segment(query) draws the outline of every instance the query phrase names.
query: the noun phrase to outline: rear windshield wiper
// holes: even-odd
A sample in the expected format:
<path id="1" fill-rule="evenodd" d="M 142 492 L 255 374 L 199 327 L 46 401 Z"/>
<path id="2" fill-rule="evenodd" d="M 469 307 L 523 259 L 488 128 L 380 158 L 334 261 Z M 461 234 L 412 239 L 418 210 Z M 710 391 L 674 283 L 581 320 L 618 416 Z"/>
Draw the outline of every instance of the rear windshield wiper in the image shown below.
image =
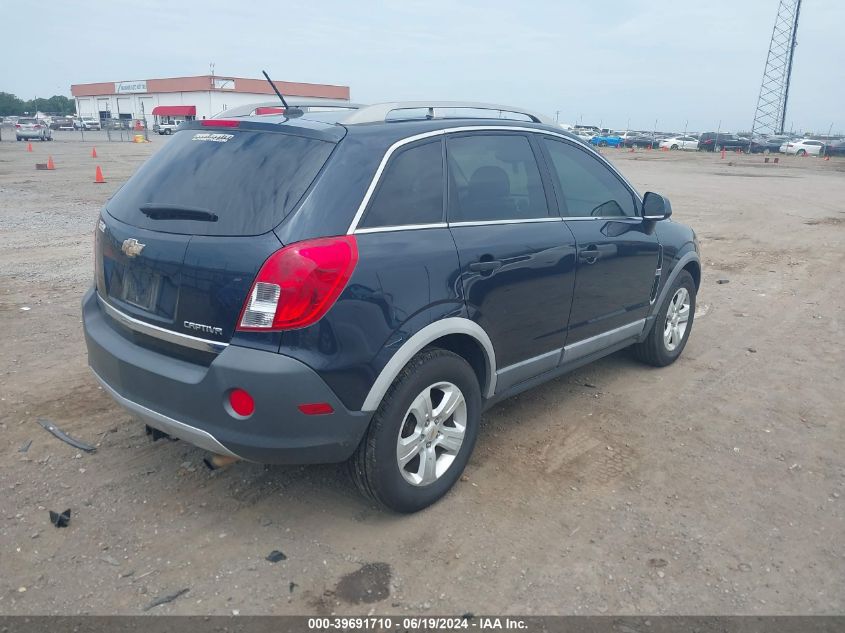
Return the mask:
<path id="1" fill-rule="evenodd" d="M 205 209 L 173 204 L 165 204 L 147 203 L 140 206 L 140 211 L 153 220 L 190 220 L 214 222 L 218 221 L 217 215 Z"/>

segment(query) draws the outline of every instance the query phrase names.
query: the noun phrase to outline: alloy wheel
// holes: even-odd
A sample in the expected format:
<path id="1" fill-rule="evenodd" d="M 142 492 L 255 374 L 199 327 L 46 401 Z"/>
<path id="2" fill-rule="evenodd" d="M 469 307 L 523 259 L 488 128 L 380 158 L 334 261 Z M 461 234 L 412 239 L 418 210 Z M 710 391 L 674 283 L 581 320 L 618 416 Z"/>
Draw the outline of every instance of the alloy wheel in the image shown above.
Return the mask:
<path id="1" fill-rule="evenodd" d="M 670 303 L 667 311 L 663 337 L 665 347 L 670 352 L 674 351 L 682 342 L 687 329 L 690 313 L 690 298 L 688 290 L 684 287 L 680 287 L 674 295 Z"/>
<path id="2" fill-rule="evenodd" d="M 444 474 L 455 460 L 463 444 L 466 433 L 467 417 L 467 405 L 463 394 L 457 386 L 449 382 L 439 382 L 427 387 L 414 399 L 406 413 L 397 440 L 396 458 L 399 469 L 404 479 L 414 486 L 425 486 L 434 482 Z"/>

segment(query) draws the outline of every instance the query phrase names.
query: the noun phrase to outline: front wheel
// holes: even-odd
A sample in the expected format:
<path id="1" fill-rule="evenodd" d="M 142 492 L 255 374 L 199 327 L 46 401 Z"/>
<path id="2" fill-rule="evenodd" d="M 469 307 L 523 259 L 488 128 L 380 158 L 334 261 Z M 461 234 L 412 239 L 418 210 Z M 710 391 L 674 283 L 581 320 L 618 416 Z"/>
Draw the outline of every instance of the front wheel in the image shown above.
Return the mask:
<path id="1" fill-rule="evenodd" d="M 678 150 L 679 148 L 680 147 L 676 144 L 673 144 L 670 149 L 673 150 Z"/>
<path id="2" fill-rule="evenodd" d="M 608 145 L 609 144 L 605 141 L 601 141 L 599 144 L 600 147 L 607 147 Z"/>
<path id="3" fill-rule="evenodd" d="M 447 493 L 463 472 L 475 444 L 481 415 L 481 393 L 475 373 L 464 359 L 449 351 L 433 348 L 420 352 L 402 370 L 385 396 L 356 452 L 350 460 L 351 474 L 360 492 L 387 508 L 405 513 L 418 511 L 434 503 Z"/>
<path id="4" fill-rule="evenodd" d="M 696 293 L 694 280 L 688 271 L 682 270 L 673 283 L 663 303 L 658 310 L 651 330 L 645 340 L 633 346 L 634 354 L 639 360 L 656 367 L 664 367 L 674 362 L 681 354 L 688 340 L 694 320 Z"/>
<path id="5" fill-rule="evenodd" d="M 797 155 L 800 156 L 804 156 L 806 155 L 806 151 L 802 149 L 800 150 L 798 150 Z"/>

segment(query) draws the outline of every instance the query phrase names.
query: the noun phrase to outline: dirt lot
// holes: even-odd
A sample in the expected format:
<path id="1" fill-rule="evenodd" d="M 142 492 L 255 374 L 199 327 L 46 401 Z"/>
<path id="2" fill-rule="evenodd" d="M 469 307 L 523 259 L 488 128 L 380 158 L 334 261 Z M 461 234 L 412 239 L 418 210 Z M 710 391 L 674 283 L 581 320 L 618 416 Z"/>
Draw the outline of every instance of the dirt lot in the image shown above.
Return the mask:
<path id="1" fill-rule="evenodd" d="M 149 613 L 189 614 L 386 613 L 655 614 L 842 614 L 845 610 L 845 456 L 842 317 L 845 301 L 845 160 L 782 158 L 780 166 L 764 165 L 762 157 L 615 151 L 607 152 L 639 189 L 660 191 L 672 199 L 677 220 L 694 225 L 701 239 L 705 269 L 694 331 L 682 359 L 669 369 L 647 369 L 623 352 L 499 405 L 485 415 L 483 431 L 463 482 L 439 504 L 412 517 L 380 513 L 358 496 L 341 466 L 279 467 L 244 464 L 212 473 L 202 467 L 203 452 L 180 442 L 150 442 L 142 428 L 103 393 L 87 369 L 79 312 L 80 298 L 92 277 L 92 232 L 99 207 L 142 161 L 168 141 L 157 137 L 148 145 L 96 142 L 99 159 L 90 158 L 93 143 L 66 132 L 26 153 L 26 144 L 9 142 L 5 129 L 0 149 L 0 416 L 3 458 L 0 471 L 0 614 L 140 612 L 157 597 L 190 589 L 171 603 L 152 608 Z M 47 417 L 72 435 L 98 444 L 96 454 L 83 454 L 48 435 L 35 421 Z M 49 523 L 48 510 L 73 509 L 70 527 L 58 530 Z M 50 153 L 57 170 L 34 170 Z M 93 184 L 97 164 L 102 166 L 108 184 Z M 274 549 L 288 558 L 275 564 L 264 559 Z"/>

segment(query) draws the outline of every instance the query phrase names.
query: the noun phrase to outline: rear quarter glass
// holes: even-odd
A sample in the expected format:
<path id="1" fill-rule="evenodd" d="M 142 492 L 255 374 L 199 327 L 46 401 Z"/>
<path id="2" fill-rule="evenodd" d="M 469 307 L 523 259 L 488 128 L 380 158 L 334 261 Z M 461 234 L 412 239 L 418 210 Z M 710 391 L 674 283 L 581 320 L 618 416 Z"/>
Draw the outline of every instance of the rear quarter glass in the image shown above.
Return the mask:
<path id="1" fill-rule="evenodd" d="M 147 161 L 105 206 L 109 214 L 130 225 L 153 230 L 184 234 L 228 236 L 256 235 L 264 233 L 276 227 L 294 207 L 311 184 L 335 147 L 334 143 L 307 137 L 275 132 L 239 131 L 234 129 L 206 130 L 189 129 L 176 133 L 166 146 Z M 179 219 L 151 219 L 140 210 L 149 203 L 163 208 L 169 205 L 205 210 L 217 217 L 216 222 Z"/>

